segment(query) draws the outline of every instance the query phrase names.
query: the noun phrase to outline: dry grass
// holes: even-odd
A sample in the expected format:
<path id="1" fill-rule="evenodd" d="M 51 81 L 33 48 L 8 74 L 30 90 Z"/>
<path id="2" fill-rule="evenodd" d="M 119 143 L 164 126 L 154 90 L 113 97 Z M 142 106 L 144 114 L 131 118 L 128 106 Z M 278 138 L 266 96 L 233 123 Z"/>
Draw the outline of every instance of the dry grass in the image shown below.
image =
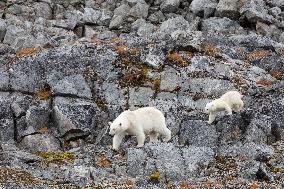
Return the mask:
<path id="1" fill-rule="evenodd" d="M 284 71 L 272 71 L 271 70 L 270 75 L 279 80 L 284 80 Z"/>
<path id="2" fill-rule="evenodd" d="M 265 58 L 269 55 L 269 51 L 264 50 L 261 50 L 257 51 L 248 52 L 245 54 L 245 58 L 249 61 L 261 60 L 261 59 Z"/>
<path id="3" fill-rule="evenodd" d="M 109 159 L 108 160 L 104 154 L 100 154 L 100 155 L 95 156 L 95 163 L 98 167 L 103 168 L 110 168 L 111 166 L 111 161 Z"/>
<path id="4" fill-rule="evenodd" d="M 263 80 L 259 80 L 255 83 L 263 86 L 269 86 L 273 84 L 273 82 L 269 80 L 261 79 Z"/>
<path id="5" fill-rule="evenodd" d="M 201 45 L 201 47 L 205 55 L 212 56 L 216 56 L 219 52 L 220 50 L 212 44 L 210 43 L 205 43 Z"/>
<path id="6" fill-rule="evenodd" d="M 21 57 L 31 56 L 32 55 L 36 53 L 41 49 L 37 47 L 38 48 L 33 47 L 31 48 L 23 48 L 17 51 L 16 54 L 17 55 Z"/>
<path id="7" fill-rule="evenodd" d="M 129 48 L 127 46 L 123 45 L 119 45 L 115 47 L 115 51 L 120 54 L 124 53 L 124 52 L 128 51 Z"/>
<path id="8" fill-rule="evenodd" d="M 182 182 L 178 185 L 178 189 L 197 189 L 193 186 L 192 186 L 186 182 Z"/>
<path id="9" fill-rule="evenodd" d="M 45 85 L 43 88 L 36 92 L 35 97 L 36 98 L 40 100 L 48 100 L 51 96 L 52 95 L 50 86 L 49 85 Z"/>
<path id="10" fill-rule="evenodd" d="M 176 52 L 169 52 L 166 57 L 168 61 L 176 63 L 180 66 L 183 67 L 185 67 L 189 65 L 189 62 L 186 61 L 182 56 L 182 55 Z M 192 54 L 191 56 L 193 56 Z"/>
<path id="11" fill-rule="evenodd" d="M 49 129 L 46 127 L 42 127 L 44 128 L 40 128 L 36 131 L 42 134 L 47 133 L 48 133 Z"/>

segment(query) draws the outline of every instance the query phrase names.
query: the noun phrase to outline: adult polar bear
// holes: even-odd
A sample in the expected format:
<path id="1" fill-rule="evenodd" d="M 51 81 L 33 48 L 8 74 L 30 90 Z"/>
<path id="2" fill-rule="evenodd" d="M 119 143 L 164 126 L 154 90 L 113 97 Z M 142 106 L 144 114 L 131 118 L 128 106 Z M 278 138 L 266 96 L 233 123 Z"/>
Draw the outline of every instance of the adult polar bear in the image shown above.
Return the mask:
<path id="1" fill-rule="evenodd" d="M 209 119 L 208 123 L 211 124 L 215 119 L 217 113 L 225 110 L 227 113 L 227 115 L 232 115 L 232 111 L 237 112 L 238 112 L 243 108 L 244 104 L 241 98 L 244 96 L 239 93 L 240 92 L 234 91 L 229 91 L 221 96 L 220 98 L 216 99 L 211 102 L 206 104 L 205 111 L 205 113 L 209 113 Z"/>
<path id="2" fill-rule="evenodd" d="M 114 135 L 113 140 L 113 149 L 117 151 L 125 135 L 133 135 L 137 137 L 138 144 L 137 147 L 144 147 L 144 142 L 146 137 L 145 134 L 149 135 L 150 139 L 150 142 L 157 140 L 160 134 L 164 137 L 164 141 L 167 142 L 171 139 L 171 131 L 166 127 L 165 118 L 162 112 L 157 109 L 153 107 L 143 107 L 145 108 L 140 108 L 134 111 L 127 110 L 121 113 L 113 122 L 109 122 L 110 126 L 110 130 L 109 134 Z"/>

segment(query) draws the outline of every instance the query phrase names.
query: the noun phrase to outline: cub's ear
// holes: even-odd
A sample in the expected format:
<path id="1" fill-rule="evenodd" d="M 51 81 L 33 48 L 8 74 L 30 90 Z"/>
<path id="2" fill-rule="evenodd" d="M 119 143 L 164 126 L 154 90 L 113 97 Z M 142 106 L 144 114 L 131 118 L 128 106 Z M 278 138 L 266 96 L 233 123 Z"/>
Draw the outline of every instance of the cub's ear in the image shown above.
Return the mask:
<path id="1" fill-rule="evenodd" d="M 113 123 L 112 122 L 108 122 L 109 126 Z"/>

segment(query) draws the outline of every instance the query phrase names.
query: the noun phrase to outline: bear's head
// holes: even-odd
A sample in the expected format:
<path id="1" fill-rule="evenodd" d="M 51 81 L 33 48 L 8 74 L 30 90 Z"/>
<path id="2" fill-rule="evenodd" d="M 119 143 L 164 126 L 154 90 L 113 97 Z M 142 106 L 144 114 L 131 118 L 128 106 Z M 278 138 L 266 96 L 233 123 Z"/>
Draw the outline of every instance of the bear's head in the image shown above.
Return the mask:
<path id="1" fill-rule="evenodd" d="M 214 104 L 212 103 L 207 103 L 205 107 L 204 112 L 208 114 L 211 110 L 212 112 L 214 108 Z"/>
<path id="2" fill-rule="evenodd" d="M 110 128 L 109 134 L 112 135 L 118 134 L 124 132 L 129 126 L 129 120 L 124 116 L 120 116 L 116 118 L 113 122 L 109 122 Z"/>

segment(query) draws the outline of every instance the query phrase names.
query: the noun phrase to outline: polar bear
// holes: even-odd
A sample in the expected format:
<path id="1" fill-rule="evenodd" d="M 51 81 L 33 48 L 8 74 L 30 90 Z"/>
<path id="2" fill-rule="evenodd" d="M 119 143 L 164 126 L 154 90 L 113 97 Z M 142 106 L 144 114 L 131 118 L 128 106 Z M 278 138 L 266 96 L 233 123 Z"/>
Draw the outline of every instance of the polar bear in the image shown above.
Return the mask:
<path id="1" fill-rule="evenodd" d="M 215 119 L 217 112 L 224 111 L 224 109 L 227 113 L 227 115 L 232 115 L 232 111 L 237 112 L 238 112 L 243 108 L 244 104 L 241 98 L 244 96 L 237 91 L 229 91 L 224 94 L 219 98 L 214 100 L 211 102 L 206 104 L 205 109 L 205 113 L 209 114 L 209 119 L 208 123 L 211 124 Z"/>
<path id="2" fill-rule="evenodd" d="M 110 128 L 109 134 L 114 136 L 113 139 L 113 149 L 117 151 L 125 135 L 133 135 L 137 137 L 138 144 L 137 147 L 143 147 L 145 139 L 145 134 L 149 135 L 150 139 L 150 142 L 156 141 L 160 133 L 164 137 L 164 141 L 167 142 L 171 139 L 171 131 L 166 127 L 165 118 L 162 112 L 157 109 L 153 107 L 143 107 L 133 111 L 128 110 L 121 113 L 113 122 L 109 122 Z"/>

